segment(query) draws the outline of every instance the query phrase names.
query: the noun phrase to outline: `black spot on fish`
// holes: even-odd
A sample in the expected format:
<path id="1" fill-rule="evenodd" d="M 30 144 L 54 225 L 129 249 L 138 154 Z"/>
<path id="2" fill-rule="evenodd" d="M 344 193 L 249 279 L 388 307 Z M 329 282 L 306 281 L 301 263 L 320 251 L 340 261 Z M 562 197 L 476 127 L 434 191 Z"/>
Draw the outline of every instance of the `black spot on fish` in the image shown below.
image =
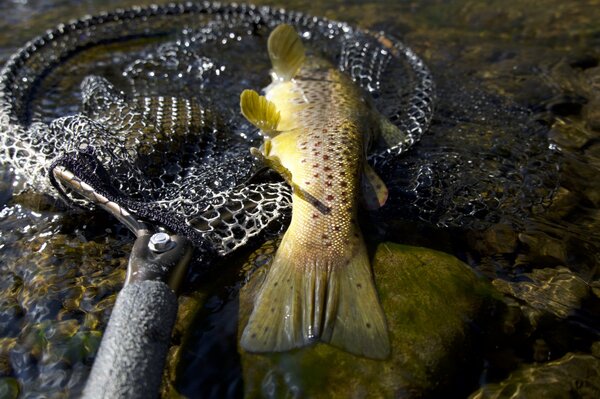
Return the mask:
<path id="1" fill-rule="evenodd" d="M 357 283 L 356 286 L 359 290 L 360 289 L 362 288 L 362 284 L 361 283 Z"/>
<path id="2" fill-rule="evenodd" d="M 371 324 L 370 323 L 366 323 L 366 326 L 369 330 L 371 328 Z"/>

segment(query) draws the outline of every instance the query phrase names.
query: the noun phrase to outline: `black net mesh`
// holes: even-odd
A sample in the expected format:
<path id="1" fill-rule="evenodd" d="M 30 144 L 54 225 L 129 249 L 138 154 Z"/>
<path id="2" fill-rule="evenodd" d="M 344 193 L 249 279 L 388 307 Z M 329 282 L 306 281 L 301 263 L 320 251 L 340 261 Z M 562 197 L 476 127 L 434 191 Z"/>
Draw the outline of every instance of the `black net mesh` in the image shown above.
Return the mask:
<path id="1" fill-rule="evenodd" d="M 62 25 L 29 43 L 10 59 L 0 75 L 0 128 L 1 158 L 23 177 L 24 187 L 56 195 L 47 175 L 52 164 L 67 167 L 102 196 L 121 205 L 127 212 L 190 237 L 196 245 L 225 255 L 265 230 L 279 232 L 290 209 L 290 188 L 268 172 L 260 174 L 248 148 L 259 145 L 262 137 L 239 115 L 239 94 L 245 88 L 259 89 L 270 83 L 266 40 L 270 31 L 283 21 L 294 25 L 311 51 L 329 58 L 348 74 L 372 97 L 377 108 L 405 132 L 405 137 L 390 149 L 370 155 L 370 160 L 390 188 L 390 200 L 380 215 L 385 219 L 410 219 L 438 226 L 479 228 L 502 220 L 517 223 L 543 206 L 555 191 L 558 173 L 554 152 L 549 149 L 544 128 L 533 122 L 528 114 L 479 90 L 476 82 L 458 81 L 439 70 L 440 109 L 429 132 L 413 151 L 404 151 L 420 140 L 432 121 L 433 85 L 429 71 L 411 50 L 389 35 L 358 30 L 346 24 L 265 7 L 190 3 L 116 11 Z M 69 193 L 71 200 L 88 207 L 87 202 Z"/>
<path id="2" fill-rule="evenodd" d="M 259 175 L 248 149 L 262 141 L 258 134 L 239 114 L 239 94 L 243 88 L 258 88 L 267 86 L 269 65 L 266 42 L 269 32 L 281 22 L 294 24 L 311 50 L 333 60 L 373 97 L 377 107 L 405 132 L 405 139 L 383 153 L 371 155 L 373 162 L 381 166 L 417 141 L 428 126 L 432 115 L 433 87 L 431 76 L 419 58 L 397 40 L 379 34 L 357 30 L 345 24 L 264 7 L 188 3 L 161 7 L 138 8 L 87 18 L 60 26 L 28 44 L 7 63 L 0 78 L 0 138 L 3 148 L 2 159 L 12 165 L 18 174 L 25 177 L 26 187 L 56 195 L 48 175 L 51 168 L 58 166 L 66 167 L 95 191 L 140 218 L 162 225 L 191 238 L 197 245 L 226 254 L 270 226 L 277 231 L 290 207 L 290 188 L 268 174 Z M 72 201 L 88 207 L 85 200 L 67 192 Z"/>

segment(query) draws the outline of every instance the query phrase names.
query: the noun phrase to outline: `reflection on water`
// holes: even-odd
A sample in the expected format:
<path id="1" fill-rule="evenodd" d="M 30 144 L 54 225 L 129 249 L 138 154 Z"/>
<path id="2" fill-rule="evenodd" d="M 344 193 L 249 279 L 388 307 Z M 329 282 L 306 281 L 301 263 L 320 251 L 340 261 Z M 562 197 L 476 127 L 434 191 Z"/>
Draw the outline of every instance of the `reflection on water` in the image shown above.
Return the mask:
<path id="1" fill-rule="evenodd" d="M 369 229 L 376 238 L 443 250 L 464 260 L 488 280 L 504 295 L 507 309 L 503 334 L 487 348 L 484 361 L 473 367 L 484 387 L 474 397 L 502 397 L 550 384 L 558 392 L 569 392 L 572 380 L 583 381 L 574 391 L 594 397 L 598 389 L 599 296 L 600 194 L 600 143 L 600 64 L 599 7 L 592 2 L 446 1 L 401 2 L 389 1 L 331 1 L 327 3 L 289 0 L 283 6 L 386 31 L 403 38 L 429 65 L 438 83 L 440 97 L 431 133 L 399 161 L 407 172 L 390 171 L 387 177 L 397 202 L 395 207 L 373 217 L 379 224 Z M 47 197 L 33 194 L 12 195 L 12 175 L 5 169 L 0 180 L 0 251 L 0 392 L 12 394 L 19 388 L 24 397 L 79 392 L 85 379 L 122 278 L 132 238 L 115 222 L 100 215 L 75 216 Z M 229 266 L 227 274 L 213 277 L 218 283 L 189 284 L 182 300 L 185 320 L 191 331 L 177 330 L 174 339 L 178 362 L 168 370 L 174 388 L 190 396 L 237 396 L 242 388 L 235 348 L 237 268 Z M 26 41 L 60 22 L 100 10 L 142 3 L 138 1 L 25 0 L 0 2 L 0 58 L 1 62 Z M 65 99 L 48 96 L 48 102 L 55 105 Z M 475 393 L 479 386 L 462 388 Z M 109 61 L 100 68 L 110 72 Z M 202 372 L 204 362 L 214 365 Z M 234 262 L 243 264 L 245 253 Z"/>

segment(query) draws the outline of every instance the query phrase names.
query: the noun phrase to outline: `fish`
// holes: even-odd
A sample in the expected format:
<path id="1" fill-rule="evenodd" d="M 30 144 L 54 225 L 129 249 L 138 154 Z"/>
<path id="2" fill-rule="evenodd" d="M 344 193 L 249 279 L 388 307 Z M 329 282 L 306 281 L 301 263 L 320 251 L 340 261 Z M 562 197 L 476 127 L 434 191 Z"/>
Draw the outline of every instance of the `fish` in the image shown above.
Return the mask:
<path id="1" fill-rule="evenodd" d="M 250 352 L 281 352 L 310 345 L 320 341 L 357 355 L 375 359 L 384 359 L 390 355 L 390 344 L 385 315 L 378 298 L 367 250 L 357 219 L 359 208 L 376 209 L 384 205 L 389 194 L 385 184 L 367 162 L 368 149 L 376 142 L 383 146 L 404 134 L 399 129 L 377 111 L 359 86 L 323 56 L 308 54 L 297 31 L 289 24 L 280 24 L 269 35 L 267 45 L 272 67 L 272 83 L 264 89 L 264 96 L 253 90 L 244 90 L 240 96 L 241 114 L 260 131 L 264 138 L 261 148 L 251 148 L 252 154 L 281 175 L 292 188 L 292 219 L 273 258 L 271 266 L 255 297 L 253 309 L 241 337 L 241 347 Z"/>

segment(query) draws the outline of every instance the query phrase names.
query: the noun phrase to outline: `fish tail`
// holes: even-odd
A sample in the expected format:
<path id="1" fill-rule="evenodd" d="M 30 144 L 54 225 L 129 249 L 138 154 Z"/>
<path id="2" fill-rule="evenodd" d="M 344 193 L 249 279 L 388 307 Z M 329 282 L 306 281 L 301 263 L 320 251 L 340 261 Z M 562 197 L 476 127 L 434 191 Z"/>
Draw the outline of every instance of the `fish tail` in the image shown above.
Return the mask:
<path id="1" fill-rule="evenodd" d="M 377 296 L 364 243 L 360 242 L 360 248 L 354 250 L 351 258 L 327 260 L 315 252 L 300 250 L 290 235 L 286 234 L 263 284 L 255 300 L 255 306 L 241 339 L 242 348 L 251 352 L 277 352 L 305 346 L 316 341 L 323 341 L 352 353 L 371 358 L 383 359 L 389 355 L 390 347 L 385 317 Z"/>

